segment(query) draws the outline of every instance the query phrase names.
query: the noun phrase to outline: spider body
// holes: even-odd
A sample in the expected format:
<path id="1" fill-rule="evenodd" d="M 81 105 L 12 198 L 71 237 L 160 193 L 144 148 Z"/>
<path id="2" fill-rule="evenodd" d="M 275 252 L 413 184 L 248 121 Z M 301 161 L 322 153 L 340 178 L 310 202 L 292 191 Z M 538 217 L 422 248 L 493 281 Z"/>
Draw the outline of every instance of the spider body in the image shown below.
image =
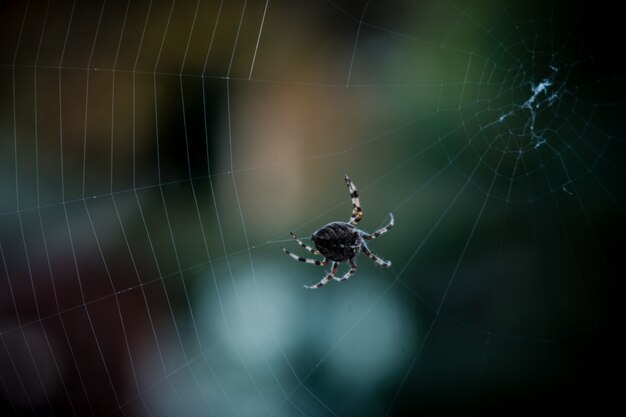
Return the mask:
<path id="1" fill-rule="evenodd" d="M 360 250 L 361 244 L 361 238 L 358 230 L 351 224 L 344 222 L 333 222 L 328 224 L 314 233 L 311 238 L 319 252 L 326 258 L 332 261 L 339 262 L 346 262 L 356 256 Z"/>
<path id="2" fill-rule="evenodd" d="M 389 231 L 394 225 L 394 216 L 390 213 L 390 221 L 387 225 L 371 234 L 358 229 L 356 225 L 361 219 L 363 215 L 356 186 L 346 174 L 345 181 L 349 191 L 353 206 L 352 214 L 349 222 L 332 222 L 313 233 L 311 239 L 315 246 L 315 249 L 301 241 L 295 234 L 291 234 L 298 244 L 310 253 L 323 256 L 323 260 L 304 258 L 290 252 L 283 247 L 283 251 L 294 259 L 301 262 L 323 266 L 330 262 L 331 270 L 316 284 L 309 286 L 305 285 L 306 288 L 313 289 L 319 288 L 327 283 L 332 279 L 339 282 L 349 279 L 356 271 L 355 257 L 361 251 L 378 265 L 384 267 L 391 267 L 391 262 L 383 259 L 372 253 L 367 246 L 366 241 L 374 239 Z M 336 276 L 338 265 L 343 262 L 347 262 L 350 266 L 350 270 L 341 277 Z"/>

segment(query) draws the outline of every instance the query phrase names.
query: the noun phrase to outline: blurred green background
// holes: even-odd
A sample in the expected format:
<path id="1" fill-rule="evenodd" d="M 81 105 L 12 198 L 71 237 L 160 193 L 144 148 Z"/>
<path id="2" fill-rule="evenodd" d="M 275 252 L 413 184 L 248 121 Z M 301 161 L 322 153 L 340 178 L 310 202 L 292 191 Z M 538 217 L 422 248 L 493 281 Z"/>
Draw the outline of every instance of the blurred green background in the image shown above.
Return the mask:
<path id="1" fill-rule="evenodd" d="M 195 416 L 375 416 L 476 413 L 509 414 L 618 405 L 623 360 L 625 190 L 624 79 L 619 13 L 601 2 L 582 7 L 568 2 L 345 1 L 325 2 L 252 1 L 77 1 L 0 2 L 0 411 L 2 415 Z M 356 182 L 364 209 L 363 230 L 375 231 L 393 212 L 397 227 L 369 245 L 373 252 L 393 262 L 391 269 L 379 269 L 361 254 L 353 279 L 308 292 L 301 285 L 316 283 L 325 269 L 292 261 L 280 247 L 305 255 L 288 232 L 306 238 L 329 221 L 348 220 L 352 206 L 342 177 L 347 173 Z"/>

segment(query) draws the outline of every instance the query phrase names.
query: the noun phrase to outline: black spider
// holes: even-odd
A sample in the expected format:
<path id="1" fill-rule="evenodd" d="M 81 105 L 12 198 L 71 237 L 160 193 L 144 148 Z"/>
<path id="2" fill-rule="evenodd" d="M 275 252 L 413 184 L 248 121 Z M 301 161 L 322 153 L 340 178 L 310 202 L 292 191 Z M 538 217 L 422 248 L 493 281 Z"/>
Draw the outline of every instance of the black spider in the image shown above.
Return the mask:
<path id="1" fill-rule="evenodd" d="M 313 233 L 311 238 L 317 250 L 304 243 L 292 232 L 291 236 L 304 248 L 312 254 L 324 256 L 322 261 L 301 257 L 290 252 L 283 247 L 284 252 L 298 261 L 323 266 L 331 260 L 331 270 L 317 284 L 305 287 L 311 289 L 318 289 L 333 279 L 339 282 L 349 279 L 356 271 L 355 257 L 361 251 L 378 265 L 385 267 L 391 267 L 391 262 L 382 259 L 370 251 L 365 241 L 374 239 L 385 233 L 393 227 L 394 223 L 393 215 L 389 213 L 390 223 L 370 235 L 354 226 L 361 220 L 363 215 L 356 187 L 347 174 L 344 179 L 349 190 L 353 206 L 353 210 L 349 222 L 332 222 Z M 349 262 L 350 270 L 340 278 L 335 277 L 340 262 Z"/>

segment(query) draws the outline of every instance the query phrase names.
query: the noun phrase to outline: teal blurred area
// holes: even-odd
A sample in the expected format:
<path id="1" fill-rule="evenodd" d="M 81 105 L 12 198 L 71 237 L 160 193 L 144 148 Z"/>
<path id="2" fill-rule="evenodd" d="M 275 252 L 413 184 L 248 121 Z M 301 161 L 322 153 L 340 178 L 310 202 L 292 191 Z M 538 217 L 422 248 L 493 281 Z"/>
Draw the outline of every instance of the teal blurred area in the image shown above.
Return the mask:
<path id="1" fill-rule="evenodd" d="M 623 372 L 624 262 L 626 147 L 624 124 L 626 69 L 621 59 L 621 19 L 616 6 L 600 3 L 580 5 L 564 1 L 492 2 L 343 0 L 330 2 L 244 1 L 62 1 L 0 2 L 0 386 L 0 415 L 62 416 L 369 416 L 509 414 L 618 406 Z M 280 248 L 312 257 L 289 236 L 291 230 L 306 241 L 325 223 L 349 220 L 352 207 L 343 178 L 347 173 L 356 183 L 365 215 L 359 227 L 371 233 L 395 215 L 395 228 L 369 244 L 374 253 L 393 262 L 391 269 L 378 268 L 362 254 L 357 257 L 358 271 L 350 280 L 311 291 L 302 287 L 318 282 L 329 268 L 294 262 Z"/>

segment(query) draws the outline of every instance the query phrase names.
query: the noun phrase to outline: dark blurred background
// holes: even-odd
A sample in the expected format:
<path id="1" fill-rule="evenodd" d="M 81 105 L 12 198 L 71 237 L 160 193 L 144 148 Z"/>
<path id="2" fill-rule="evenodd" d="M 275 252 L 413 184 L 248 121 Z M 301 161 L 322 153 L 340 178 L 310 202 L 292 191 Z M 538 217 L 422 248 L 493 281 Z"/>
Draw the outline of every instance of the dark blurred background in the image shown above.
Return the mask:
<path id="1" fill-rule="evenodd" d="M 342 0 L 330 2 L 258 1 L 0 1 L 0 414 L 50 416 L 358 416 L 445 415 L 464 413 L 525 414 L 620 406 L 624 383 L 624 239 L 626 211 L 626 141 L 623 128 L 626 86 L 620 12 L 602 1 L 582 6 L 565 1 L 495 1 L 491 2 Z M 374 231 L 394 213 L 397 227 L 369 245 L 373 252 L 393 262 L 392 268 L 381 270 L 360 254 L 358 273 L 349 281 L 308 292 L 301 285 L 318 282 L 325 269 L 292 261 L 279 248 L 306 254 L 289 236 L 290 230 L 305 238 L 329 221 L 347 220 L 352 207 L 342 178 L 347 172 L 356 182 L 364 209 L 363 230 Z"/>

